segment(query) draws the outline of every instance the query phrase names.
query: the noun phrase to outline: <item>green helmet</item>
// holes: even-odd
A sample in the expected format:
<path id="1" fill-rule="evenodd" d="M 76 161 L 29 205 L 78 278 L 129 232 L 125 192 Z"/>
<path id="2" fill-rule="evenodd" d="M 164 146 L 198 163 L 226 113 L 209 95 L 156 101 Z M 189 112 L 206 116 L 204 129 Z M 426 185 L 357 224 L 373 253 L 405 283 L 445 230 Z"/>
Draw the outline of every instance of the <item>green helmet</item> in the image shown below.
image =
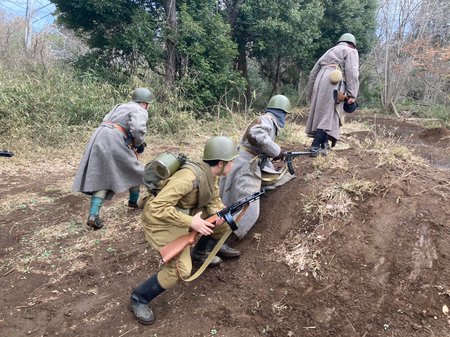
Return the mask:
<path id="1" fill-rule="evenodd" d="M 270 108 L 283 110 L 286 114 L 290 113 L 291 107 L 290 101 L 289 100 L 286 96 L 282 95 L 276 95 L 272 97 L 271 98 L 267 104 L 267 108 Z"/>
<path id="2" fill-rule="evenodd" d="M 149 103 L 153 100 L 153 96 L 149 89 L 145 88 L 137 88 L 133 91 L 132 96 L 132 101 L 140 103 L 142 102 L 145 103 Z"/>
<path id="3" fill-rule="evenodd" d="M 356 40 L 353 34 L 347 33 L 345 33 L 339 38 L 338 43 L 341 42 L 349 42 L 353 44 L 356 48 Z"/>
<path id="4" fill-rule="evenodd" d="M 239 154 L 236 146 L 232 140 L 228 137 L 224 136 L 215 136 L 210 138 L 207 142 L 204 147 L 203 158 L 204 161 L 219 160 L 226 161 L 230 161 L 236 158 Z"/>

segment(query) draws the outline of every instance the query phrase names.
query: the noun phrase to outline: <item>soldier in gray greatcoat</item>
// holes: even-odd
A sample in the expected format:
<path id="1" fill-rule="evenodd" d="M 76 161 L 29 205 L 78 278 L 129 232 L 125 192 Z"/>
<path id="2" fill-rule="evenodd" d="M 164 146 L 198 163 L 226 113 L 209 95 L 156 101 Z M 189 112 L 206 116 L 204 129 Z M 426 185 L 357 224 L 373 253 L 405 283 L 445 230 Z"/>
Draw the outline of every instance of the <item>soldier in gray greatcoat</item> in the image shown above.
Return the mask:
<path id="1" fill-rule="evenodd" d="M 339 133 L 342 122 L 340 117 L 343 111 L 343 104 L 336 103 L 333 93 L 334 89 L 344 92 L 348 98 L 346 103 L 350 105 L 354 103 L 357 97 L 359 88 L 359 56 L 356 46 L 356 39 L 352 34 L 346 33 L 339 38 L 337 45 L 327 51 L 316 63 L 309 76 L 308 85 L 308 98 L 311 102 L 311 107 L 306 126 L 306 132 L 308 136 L 314 138 L 311 147 L 312 156 L 317 156 L 319 153 L 326 154 L 326 150 L 329 146 L 327 141 L 330 141 L 333 147 L 339 139 Z"/>
<path id="2" fill-rule="evenodd" d="M 82 157 L 73 185 L 73 191 L 91 195 L 91 202 L 87 225 L 95 230 L 104 227 L 99 217 L 100 209 L 105 199 L 110 200 L 115 194 L 129 190 L 129 207 L 136 208 L 139 195 L 139 187 L 143 181 L 144 166 L 138 159 L 138 155 L 144 151 L 147 128 L 148 113 L 147 111 L 149 104 L 153 99 L 152 93 L 146 88 L 136 88 L 132 94 L 132 100 L 128 103 L 116 105 L 104 118 L 102 123 L 93 133 Z"/>
<path id="3" fill-rule="evenodd" d="M 239 155 L 235 160 L 234 166 L 230 174 L 220 180 L 220 193 L 223 203 L 228 207 L 237 201 L 260 190 L 263 184 L 265 189 L 274 189 L 295 177 L 285 170 L 281 171 L 277 171 L 274 167 L 271 160 L 261 160 L 262 156 L 276 160 L 283 160 L 283 152 L 278 144 L 274 141 L 284 127 L 286 115 L 290 112 L 291 106 L 289 99 L 282 95 L 275 95 L 269 101 L 264 114 L 258 117 L 250 123 L 245 132 L 240 143 L 240 151 Z M 239 239 L 243 238 L 256 222 L 259 216 L 260 210 L 259 200 L 250 204 L 244 215 L 241 218 L 238 224 L 238 229 L 233 232 Z"/>

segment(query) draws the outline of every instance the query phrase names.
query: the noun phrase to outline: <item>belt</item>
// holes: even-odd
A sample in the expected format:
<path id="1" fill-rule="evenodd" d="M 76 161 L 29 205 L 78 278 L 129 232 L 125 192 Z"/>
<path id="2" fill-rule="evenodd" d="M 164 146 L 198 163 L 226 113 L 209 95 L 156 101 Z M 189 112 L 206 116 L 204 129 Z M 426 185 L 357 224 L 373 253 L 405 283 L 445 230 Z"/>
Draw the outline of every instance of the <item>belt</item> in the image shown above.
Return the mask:
<path id="1" fill-rule="evenodd" d="M 245 146 L 241 145 L 240 145 L 239 149 L 241 149 L 250 154 L 254 156 L 258 156 L 260 154 L 252 150 Z"/>
<path id="2" fill-rule="evenodd" d="M 126 137 L 128 136 L 127 132 L 124 127 L 123 128 L 120 124 L 109 122 L 102 122 L 102 124 L 100 125 L 106 126 L 110 125 L 117 129 L 118 130 Z"/>
<path id="3" fill-rule="evenodd" d="M 339 66 L 339 64 L 324 64 L 326 65 L 322 65 L 322 67 L 333 68 L 337 68 L 335 67 Z"/>

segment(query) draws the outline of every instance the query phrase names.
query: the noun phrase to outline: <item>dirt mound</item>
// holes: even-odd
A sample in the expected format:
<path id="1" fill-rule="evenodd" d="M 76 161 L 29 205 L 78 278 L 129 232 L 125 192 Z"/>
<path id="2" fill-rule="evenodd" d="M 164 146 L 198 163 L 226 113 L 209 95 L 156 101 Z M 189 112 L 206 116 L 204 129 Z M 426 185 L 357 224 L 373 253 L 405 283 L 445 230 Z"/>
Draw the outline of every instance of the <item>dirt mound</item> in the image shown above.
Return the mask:
<path id="1" fill-rule="evenodd" d="M 141 326 L 134 320 L 128 306 L 130 290 L 157 269 L 160 260 L 146 242 L 139 224 L 139 211 L 128 210 L 124 194 L 105 204 L 103 214 L 107 226 L 101 231 L 88 231 L 84 223 L 88 204 L 86 196 L 70 194 L 69 187 L 76 165 L 68 166 L 65 174 L 41 174 L 22 176 L 14 171 L 2 171 L 0 224 L 1 290 L 0 328 L 3 336 L 216 336 L 232 337 L 267 336 L 450 336 L 450 317 L 445 308 L 450 308 L 450 209 L 450 171 L 427 165 L 437 158 L 425 146 L 447 141 L 449 129 L 426 130 L 418 126 L 394 126 L 386 122 L 378 125 L 378 131 L 347 133 L 344 138 L 351 148 L 344 151 L 335 151 L 326 157 L 295 159 L 296 179 L 274 191 L 268 191 L 263 199 L 260 219 L 245 239 L 230 243 L 243 251 L 240 258 L 227 261 L 217 268 L 209 270 L 194 282 L 180 285 L 157 298 L 152 305 L 158 320 L 153 326 Z M 380 135 L 380 128 L 396 130 Z M 443 164 L 450 165 L 449 157 L 441 159 Z M 414 129 L 413 137 L 403 137 Z M 404 148 L 413 149 L 413 156 Z M 425 143 L 416 145 L 419 138 Z"/>

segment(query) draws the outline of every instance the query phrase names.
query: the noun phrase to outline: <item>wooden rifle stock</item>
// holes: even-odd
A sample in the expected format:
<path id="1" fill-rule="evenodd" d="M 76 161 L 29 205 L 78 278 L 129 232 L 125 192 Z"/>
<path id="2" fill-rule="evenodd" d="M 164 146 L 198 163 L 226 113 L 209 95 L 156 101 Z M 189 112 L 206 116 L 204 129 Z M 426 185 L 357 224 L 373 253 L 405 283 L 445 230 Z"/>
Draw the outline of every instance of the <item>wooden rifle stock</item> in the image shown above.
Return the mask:
<path id="1" fill-rule="evenodd" d="M 204 220 L 214 224 L 220 218 L 224 218 L 225 221 L 232 230 L 236 230 L 238 228 L 233 216 L 236 212 L 242 211 L 247 208 L 250 203 L 258 199 L 265 193 L 264 189 L 238 201 L 229 207 L 226 207 L 220 211 Z M 172 259 L 177 256 L 189 245 L 193 245 L 195 241 L 196 237 L 200 233 L 193 231 L 188 234 L 182 236 L 165 246 L 160 249 L 159 252 L 161 256 L 164 263 L 168 262 Z"/>
<path id="2" fill-rule="evenodd" d="M 194 244 L 197 236 L 201 234 L 195 231 L 189 233 L 178 238 L 160 249 L 159 252 L 164 263 L 168 262 L 180 254 L 184 250 L 186 246 L 190 246 Z M 218 217 L 217 213 L 204 220 L 214 224 Z"/>

